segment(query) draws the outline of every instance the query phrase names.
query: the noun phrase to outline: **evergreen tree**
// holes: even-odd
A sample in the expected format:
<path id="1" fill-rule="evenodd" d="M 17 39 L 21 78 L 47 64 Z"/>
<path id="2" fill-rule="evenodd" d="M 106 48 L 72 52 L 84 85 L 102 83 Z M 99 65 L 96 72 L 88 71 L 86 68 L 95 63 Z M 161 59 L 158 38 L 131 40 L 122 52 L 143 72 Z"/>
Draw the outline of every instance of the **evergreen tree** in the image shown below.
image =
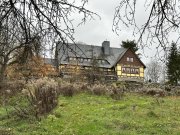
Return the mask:
<path id="1" fill-rule="evenodd" d="M 122 45 L 121 46 L 125 48 L 129 48 L 133 50 L 134 52 L 138 51 L 138 48 L 136 43 L 135 40 L 130 41 L 128 40 L 126 41 L 122 41 Z"/>
<path id="2" fill-rule="evenodd" d="M 167 76 L 170 83 L 170 84 L 175 85 L 177 85 L 178 81 L 180 78 L 180 56 L 177 49 L 177 45 L 174 43 L 172 43 L 171 46 L 167 61 Z"/>

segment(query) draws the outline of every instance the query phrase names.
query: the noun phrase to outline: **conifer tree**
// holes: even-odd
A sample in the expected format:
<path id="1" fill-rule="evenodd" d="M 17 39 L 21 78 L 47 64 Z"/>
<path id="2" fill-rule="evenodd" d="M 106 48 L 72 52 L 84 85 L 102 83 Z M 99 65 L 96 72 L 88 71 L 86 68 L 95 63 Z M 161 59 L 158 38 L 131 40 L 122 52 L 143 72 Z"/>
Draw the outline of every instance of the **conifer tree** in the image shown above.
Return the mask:
<path id="1" fill-rule="evenodd" d="M 167 76 L 170 83 L 170 84 L 175 85 L 179 84 L 178 83 L 179 78 L 180 80 L 180 56 L 177 49 L 177 45 L 174 43 L 172 43 L 171 46 L 170 51 L 168 56 L 167 69 Z"/>
<path id="2" fill-rule="evenodd" d="M 138 47 L 136 42 L 134 41 L 136 40 L 129 41 L 131 40 L 126 40 L 128 41 L 122 41 L 122 45 L 121 46 L 125 48 L 129 48 L 135 52 L 137 52 L 139 48 Z"/>

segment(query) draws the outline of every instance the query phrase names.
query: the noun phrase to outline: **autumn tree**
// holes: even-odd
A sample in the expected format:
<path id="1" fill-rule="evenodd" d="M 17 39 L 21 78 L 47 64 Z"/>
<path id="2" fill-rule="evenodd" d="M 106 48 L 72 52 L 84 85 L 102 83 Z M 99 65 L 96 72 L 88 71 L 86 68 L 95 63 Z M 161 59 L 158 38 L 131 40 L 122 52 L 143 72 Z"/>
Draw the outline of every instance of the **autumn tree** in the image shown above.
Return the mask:
<path id="1" fill-rule="evenodd" d="M 14 37 L 16 34 L 16 32 L 14 32 L 13 36 L 10 36 L 10 32 L 9 34 L 8 29 L 11 28 L 7 25 L 5 26 L 1 26 L 0 33 L 0 82 L 4 80 L 5 74 L 5 73 L 7 66 L 12 64 L 16 61 L 14 61 L 15 57 L 19 54 L 16 52 L 21 46 L 18 42 Z"/>
<path id="2" fill-rule="evenodd" d="M 4 55 L 5 51 L 3 51 L 4 47 L 9 49 L 13 53 L 18 47 L 20 51 L 24 50 L 20 57 L 21 62 L 24 63 L 31 53 L 32 48 L 32 44 L 39 36 L 41 39 L 41 44 L 42 46 L 54 49 L 54 42 L 61 41 L 65 46 L 68 41 L 75 41 L 73 36 L 74 32 L 73 20 L 73 16 L 78 13 L 81 18 L 79 25 L 80 25 L 86 22 L 87 20 L 94 19 L 94 16 L 98 16 L 97 14 L 87 9 L 86 8 L 87 0 L 83 0 L 80 2 L 76 0 L 72 1 L 68 0 L 44 0 L 46 1 L 38 0 L 0 0 L 0 31 L 5 29 L 6 33 L 8 33 L 8 37 L 13 38 L 12 43 L 4 44 L 4 40 L 1 44 L 1 50 L 0 54 L 1 58 L 0 57 L 1 63 L 1 74 L 4 74 L 4 68 L 8 64 L 6 54 Z M 12 53 L 7 52 L 8 56 L 12 56 Z M 7 64 L 2 64 L 5 62 Z"/>
<path id="3" fill-rule="evenodd" d="M 19 32 L 15 31 L 13 26 L 9 25 L 4 25 L 6 26 L 1 26 L 0 33 L 0 82 L 4 80 L 4 78 L 6 75 L 6 71 L 7 67 L 13 65 L 11 64 L 20 63 L 22 64 L 25 63 L 27 59 L 33 57 L 31 56 L 39 55 L 41 48 L 40 37 L 32 37 L 31 42 L 30 42 L 26 44 L 22 43 L 21 41 L 17 39 Z M 8 30 L 12 30 L 14 32 L 13 34 Z"/>

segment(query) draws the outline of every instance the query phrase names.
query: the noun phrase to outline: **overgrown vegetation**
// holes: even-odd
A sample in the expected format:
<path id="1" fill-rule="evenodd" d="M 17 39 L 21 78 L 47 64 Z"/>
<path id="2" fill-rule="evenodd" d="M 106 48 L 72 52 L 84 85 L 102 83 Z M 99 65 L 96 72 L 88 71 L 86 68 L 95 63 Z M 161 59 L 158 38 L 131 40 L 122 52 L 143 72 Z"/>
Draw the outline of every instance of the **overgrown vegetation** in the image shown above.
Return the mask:
<path id="1" fill-rule="evenodd" d="M 27 134 L 36 135 L 41 134 L 46 135 L 51 134 L 55 135 L 64 134 L 93 134 L 97 135 L 108 134 L 127 134 L 131 135 L 138 134 L 162 134 L 166 135 L 173 134 L 179 134 L 180 120 L 179 114 L 180 110 L 179 106 L 180 102 L 178 97 L 171 97 L 159 98 L 158 101 L 155 97 L 139 95 L 135 94 L 125 94 L 121 100 L 114 100 L 106 96 L 96 96 L 89 94 L 79 94 L 72 97 L 71 98 L 62 96 L 59 97 L 59 104 L 50 114 L 45 117 L 40 121 L 29 121 L 19 118 L 15 116 L 7 117 L 3 107 L 0 107 L 0 123 L 1 127 L 0 130 L 7 134 L 22 135 Z"/>
<path id="2" fill-rule="evenodd" d="M 96 82 L 94 85 L 83 82 L 71 82 L 71 80 L 44 78 L 41 79 L 31 80 L 27 83 L 24 81 L 10 82 L 1 87 L 0 108 L 0 133 L 13 135 L 16 134 L 72 134 L 137 134 L 168 134 L 173 132 L 177 135 L 179 132 L 178 127 L 180 126 L 179 119 L 179 102 L 180 88 L 168 86 L 164 87 L 157 84 L 150 84 L 144 85 L 135 83 L 119 82 L 104 84 Z"/>

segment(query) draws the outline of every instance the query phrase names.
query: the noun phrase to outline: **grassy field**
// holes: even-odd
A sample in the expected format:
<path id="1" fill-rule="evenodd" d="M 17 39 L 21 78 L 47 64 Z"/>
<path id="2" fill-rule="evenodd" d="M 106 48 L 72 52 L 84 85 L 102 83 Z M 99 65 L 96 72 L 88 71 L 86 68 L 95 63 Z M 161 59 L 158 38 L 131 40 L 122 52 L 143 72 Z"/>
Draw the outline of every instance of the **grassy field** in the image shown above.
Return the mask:
<path id="1" fill-rule="evenodd" d="M 40 121 L 21 119 L 16 116 L 11 116 L 8 118 L 5 108 L 1 106 L 0 109 L 0 127 L 1 135 L 6 132 L 9 132 L 16 135 L 81 135 L 111 135 L 115 134 L 120 135 L 132 135 L 141 134 L 146 135 L 157 134 L 168 135 L 172 134 L 176 135 L 180 135 L 180 97 L 167 97 L 158 99 L 153 97 L 133 94 L 125 94 L 122 100 L 117 101 L 105 96 L 98 96 L 87 94 L 79 94 L 72 97 L 59 97 L 59 103 L 55 110 L 48 115 Z M 6 107 L 10 110 L 12 108 Z"/>

